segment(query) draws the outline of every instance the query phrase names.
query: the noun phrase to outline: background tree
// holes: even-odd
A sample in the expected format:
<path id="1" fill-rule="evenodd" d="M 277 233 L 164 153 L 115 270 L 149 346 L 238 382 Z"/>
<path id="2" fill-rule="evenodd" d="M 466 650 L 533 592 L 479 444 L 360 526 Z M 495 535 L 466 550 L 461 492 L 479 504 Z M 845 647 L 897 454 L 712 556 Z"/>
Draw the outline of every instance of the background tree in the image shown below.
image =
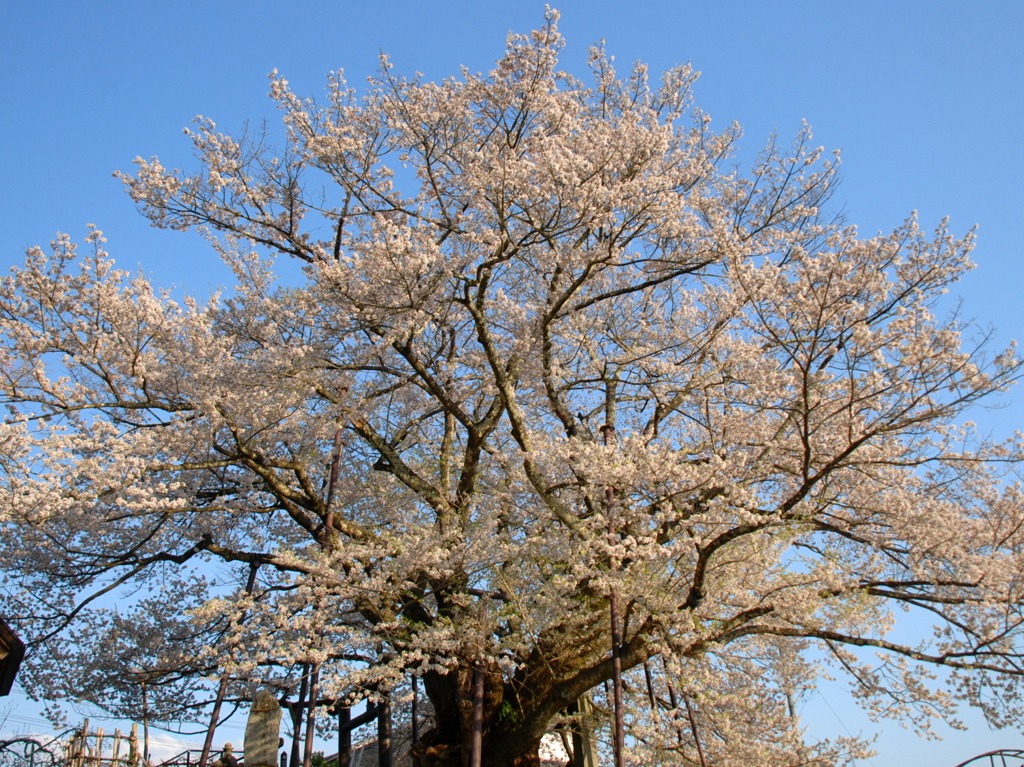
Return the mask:
<path id="1" fill-rule="evenodd" d="M 235 289 L 206 303 L 175 301 L 112 266 L 96 230 L 80 267 L 69 238 L 37 251 L 0 289 L 6 418 L 0 438 L 4 475 L 3 554 L 14 601 L 35 602 L 17 628 L 37 643 L 77 640 L 76 627 L 117 591 L 187 583 L 195 626 L 227 626 L 201 657 L 207 667 L 289 691 L 302 664 L 318 669 L 321 700 L 382 696 L 413 674 L 422 678 L 436 721 L 414 751 L 419 765 L 455 765 L 469 757 L 474 670 L 485 679 L 483 748 L 489 765 L 536 765 L 540 737 L 554 726 L 576 727 L 575 703 L 589 692 L 607 723 L 605 684 L 612 676 L 609 601 L 618 602 L 633 763 L 698 764 L 697 738 L 710 764 L 835 762 L 861 748 L 857 743 L 804 743 L 786 711 L 787 695 L 813 684 L 812 645 L 847 671 L 866 706 L 920 723 L 949 712 L 953 698 L 922 667 L 945 666 L 955 695 L 1000 722 L 1019 715 L 1022 489 L 999 475 L 1020 446 L 988 444 L 958 422 L 971 404 L 1008 386 L 1020 368 L 1011 351 L 991 356 L 956 317 L 935 317 L 939 297 L 969 266 L 970 236 L 921 232 L 913 219 L 891 234 L 864 240 L 826 211 L 836 172 L 804 129 L 788 149 L 772 141 L 746 175 L 727 165 L 739 129 L 716 133 L 690 100 L 691 70 L 672 70 L 653 88 L 642 65 L 620 78 L 601 49 L 593 49 L 589 85 L 556 69 L 561 43 L 553 11 L 541 31 L 513 37 L 493 72 L 434 83 L 398 78 L 387 63 L 361 95 L 332 75 L 324 104 L 297 98 L 276 75 L 271 86 L 288 131 L 281 152 L 261 133 L 234 140 L 203 120 L 191 132 L 201 171 L 169 171 L 154 157 L 123 178 L 130 193 L 156 226 L 203 229 L 237 276 Z M 209 574 L 219 563 L 260 565 L 260 579 L 249 597 Z M 919 613 L 937 628 L 919 638 L 889 632 L 897 608 Z M 180 613 L 172 588 L 162 603 Z"/>

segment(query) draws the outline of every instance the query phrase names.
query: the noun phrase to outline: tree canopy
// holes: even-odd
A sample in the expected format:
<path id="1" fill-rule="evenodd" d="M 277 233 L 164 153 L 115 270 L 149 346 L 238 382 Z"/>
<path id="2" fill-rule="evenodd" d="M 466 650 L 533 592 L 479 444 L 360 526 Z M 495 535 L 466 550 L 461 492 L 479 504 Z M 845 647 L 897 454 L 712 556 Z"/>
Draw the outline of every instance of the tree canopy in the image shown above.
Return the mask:
<path id="1" fill-rule="evenodd" d="M 1022 447 L 984 441 L 964 421 L 971 405 L 1009 386 L 1021 371 L 1013 351 L 994 351 L 954 313 L 944 317 L 942 295 L 970 266 L 971 235 L 921 231 L 914 217 L 891 233 L 864 239 L 829 208 L 838 168 L 804 128 L 788 147 L 773 139 L 747 171 L 733 165 L 738 127 L 718 131 L 690 99 L 695 72 L 680 66 L 652 85 L 642 64 L 621 76 L 597 46 L 585 81 L 558 70 L 557 13 L 539 31 L 511 37 L 493 71 L 434 82 L 398 77 L 388 62 L 362 91 L 332 74 L 323 100 L 300 99 L 276 73 L 270 88 L 287 130 L 279 147 L 263 132 L 232 138 L 204 119 L 190 131 L 198 170 L 171 170 L 152 157 L 121 178 L 141 210 L 158 227 L 203 230 L 237 283 L 211 300 L 179 300 L 115 266 L 94 228 L 82 257 L 68 236 L 36 250 L 0 284 L 1 397 L 8 410 L 0 431 L 3 612 L 30 643 L 29 683 L 39 696 L 93 700 L 121 713 L 138 704 L 125 680 L 144 681 L 161 716 L 193 719 L 212 695 L 204 678 L 228 674 L 241 698 L 261 685 L 294 696 L 303 669 L 316 668 L 321 704 L 402 693 L 412 675 L 423 681 L 434 723 L 413 751 L 417 765 L 462 765 L 470 745 L 474 678 L 484 680 L 483 749 L 490 766 L 537 764 L 540 736 L 556 727 L 579 728 L 582 698 L 594 700 L 593 731 L 607 733 L 614 664 L 622 664 L 630 764 L 698 764 L 700 747 L 714 765 L 838 763 L 863 747 L 851 741 L 807 742 L 787 712 L 787 699 L 814 684 L 818 666 L 830 658 L 873 712 L 918 721 L 949 714 L 956 699 L 982 707 L 996 723 L 1019 717 L 1024 547 L 1022 486 L 1005 478 Z M 926 631 L 891 630 L 901 610 Z M 927 666 L 949 669 L 943 683 L 931 683 Z"/>

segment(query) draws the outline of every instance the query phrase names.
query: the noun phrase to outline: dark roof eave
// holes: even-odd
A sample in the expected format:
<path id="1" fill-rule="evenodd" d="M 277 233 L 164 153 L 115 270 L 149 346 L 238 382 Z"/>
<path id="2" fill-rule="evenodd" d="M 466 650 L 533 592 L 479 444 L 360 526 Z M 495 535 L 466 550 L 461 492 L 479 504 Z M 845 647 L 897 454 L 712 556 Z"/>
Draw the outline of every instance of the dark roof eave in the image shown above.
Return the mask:
<path id="1" fill-rule="evenodd" d="M 17 673 L 25 654 L 25 645 L 13 632 L 1 618 L 0 621 L 0 644 L 7 653 L 0 661 L 0 696 L 5 696 L 10 693 Z"/>

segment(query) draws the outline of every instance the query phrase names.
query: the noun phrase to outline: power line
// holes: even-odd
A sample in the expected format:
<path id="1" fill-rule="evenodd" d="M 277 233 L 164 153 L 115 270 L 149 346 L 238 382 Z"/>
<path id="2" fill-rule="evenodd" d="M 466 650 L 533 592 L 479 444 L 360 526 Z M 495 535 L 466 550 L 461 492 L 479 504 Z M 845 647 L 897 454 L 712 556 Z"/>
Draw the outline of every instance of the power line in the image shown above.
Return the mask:
<path id="1" fill-rule="evenodd" d="M 829 702 L 827 698 L 823 695 L 819 689 L 813 687 L 813 690 L 821 699 L 837 721 L 850 738 L 856 738 Z M 865 760 L 871 765 L 875 765 L 874 761 L 870 756 Z"/>

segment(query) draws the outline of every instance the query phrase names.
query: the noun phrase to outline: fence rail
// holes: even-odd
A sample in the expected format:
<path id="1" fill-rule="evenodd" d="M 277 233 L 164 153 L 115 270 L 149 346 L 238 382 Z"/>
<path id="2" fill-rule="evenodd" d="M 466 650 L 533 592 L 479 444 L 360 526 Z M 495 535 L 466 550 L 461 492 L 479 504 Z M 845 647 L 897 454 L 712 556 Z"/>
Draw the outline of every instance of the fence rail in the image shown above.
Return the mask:
<path id="1" fill-rule="evenodd" d="M 156 767 L 198 767 L 201 759 L 202 751 L 201 747 L 196 749 L 188 749 L 174 756 L 160 762 Z M 212 767 L 217 764 L 221 752 L 214 751 L 208 757 L 207 764 Z M 236 767 L 244 767 L 244 762 L 242 756 L 239 752 L 232 752 L 235 759 Z"/>

